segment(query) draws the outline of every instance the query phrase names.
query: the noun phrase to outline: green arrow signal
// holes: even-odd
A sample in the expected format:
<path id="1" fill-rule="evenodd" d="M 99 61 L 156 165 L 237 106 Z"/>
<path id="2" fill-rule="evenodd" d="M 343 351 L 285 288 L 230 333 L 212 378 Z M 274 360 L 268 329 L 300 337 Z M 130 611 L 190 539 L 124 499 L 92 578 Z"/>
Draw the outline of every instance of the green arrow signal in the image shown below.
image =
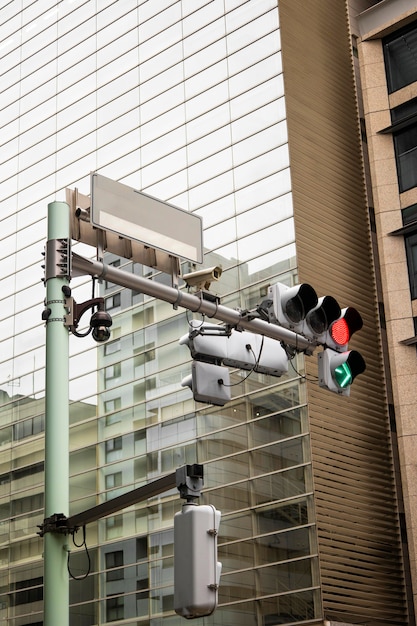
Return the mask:
<path id="1" fill-rule="evenodd" d="M 334 378 L 339 387 L 343 389 L 347 387 L 352 384 L 353 379 L 351 369 L 346 361 L 335 368 L 334 373 Z"/>

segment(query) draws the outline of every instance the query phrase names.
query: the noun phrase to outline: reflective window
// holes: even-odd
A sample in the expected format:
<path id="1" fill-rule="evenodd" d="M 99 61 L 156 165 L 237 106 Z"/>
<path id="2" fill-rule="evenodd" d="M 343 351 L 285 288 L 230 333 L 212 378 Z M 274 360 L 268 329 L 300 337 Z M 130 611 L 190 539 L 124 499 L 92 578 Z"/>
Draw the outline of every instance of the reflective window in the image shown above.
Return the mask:
<path id="1" fill-rule="evenodd" d="M 255 182 L 275 172 L 289 167 L 288 145 L 284 145 L 259 156 L 239 166 L 234 169 L 234 175 L 236 183 L 236 187 L 244 187 L 250 183 Z"/>
<path id="2" fill-rule="evenodd" d="M 402 130 L 398 131 L 393 134 L 397 166 L 399 187 L 400 193 L 417 186 L 417 124 L 413 124 Z"/>
<path id="3" fill-rule="evenodd" d="M 217 3 L 209 2 L 205 3 L 197 2 L 193 6 L 193 11 L 189 6 L 184 12 L 183 26 L 185 43 L 189 41 L 191 33 L 195 33 L 204 39 L 205 35 L 205 31 L 216 32 L 220 29 L 224 31 L 223 7 Z"/>
<path id="4" fill-rule="evenodd" d="M 169 110 L 158 117 L 147 122 L 143 120 L 141 111 L 141 127 L 140 131 L 143 145 L 157 138 L 164 136 L 164 133 L 168 132 L 185 123 L 185 108 L 183 102 L 181 104 Z"/>
<path id="5" fill-rule="evenodd" d="M 190 186 L 195 186 L 228 170 L 231 170 L 232 164 L 232 152 L 230 148 L 226 148 L 207 158 L 189 167 L 188 170 L 189 182 Z"/>
<path id="6" fill-rule="evenodd" d="M 184 73 L 182 62 L 177 64 L 163 72 L 157 74 L 156 76 L 145 82 L 141 83 L 140 88 L 141 101 L 144 102 L 151 99 L 164 92 L 168 89 L 182 82 Z"/>
<path id="7" fill-rule="evenodd" d="M 158 181 L 186 166 L 186 151 L 185 147 L 168 155 L 149 165 L 142 168 L 141 174 L 143 187 L 146 188 Z"/>
<path id="8" fill-rule="evenodd" d="M 415 22 L 401 31 L 397 31 L 392 35 L 383 40 L 383 45 L 388 87 L 389 92 L 391 93 L 407 85 L 417 81 L 417 68 L 415 62 L 415 54 L 417 51 L 417 26 Z"/>
<path id="9" fill-rule="evenodd" d="M 408 270 L 411 294 L 412 299 L 417 299 L 417 233 L 413 233 L 405 237 L 405 241 L 406 249 Z"/>
<path id="10" fill-rule="evenodd" d="M 190 99 L 199 94 L 206 91 L 206 89 L 216 85 L 222 81 L 227 79 L 228 75 L 228 65 L 226 59 L 223 59 L 192 76 L 185 80 L 185 95 L 187 100 Z"/>
<path id="11" fill-rule="evenodd" d="M 97 67 L 102 67 L 113 60 L 115 57 L 120 56 L 120 54 L 136 47 L 138 43 L 137 29 L 132 27 L 132 23 L 129 23 L 130 30 L 128 30 L 122 35 L 111 41 L 106 45 L 103 45 L 102 37 L 103 37 L 102 31 L 98 37 L 98 48 L 96 57 Z"/>
<path id="12" fill-rule="evenodd" d="M 57 80 L 58 80 L 58 90 L 64 90 L 71 86 L 76 84 L 80 76 L 86 76 L 93 73 L 96 69 L 97 62 L 94 54 L 92 54 L 96 47 L 92 45 L 91 48 L 91 54 L 85 58 L 78 59 L 76 54 L 77 50 L 75 50 L 71 59 L 71 65 L 67 68 L 59 73 Z M 86 53 L 85 46 L 83 46 L 80 51 L 83 56 Z"/>
<path id="13" fill-rule="evenodd" d="M 402 210 L 403 225 L 407 230 L 404 236 L 405 247 L 406 251 L 410 289 L 412 300 L 417 298 L 417 205 L 412 205 Z"/>
<path id="14" fill-rule="evenodd" d="M 250 66 L 260 61 L 275 52 L 279 51 L 280 47 L 279 30 L 263 37 L 238 51 L 228 57 L 228 63 L 230 74 L 233 75 L 244 70 Z"/>
<path id="15" fill-rule="evenodd" d="M 225 126 L 217 130 L 211 132 L 197 141 L 188 144 L 187 149 L 189 164 L 190 165 L 218 152 L 231 145 L 231 138 L 229 126 Z"/>
<path id="16" fill-rule="evenodd" d="M 214 201 L 232 192 L 234 187 L 233 174 L 230 170 L 212 179 L 189 190 L 189 194 L 190 204 L 192 208 L 196 208 L 200 206 Z"/>
<path id="17" fill-rule="evenodd" d="M 156 77 L 162 72 L 164 67 L 168 69 L 176 64 L 182 64 L 183 56 L 182 42 L 180 41 L 165 50 L 145 61 L 140 55 L 139 74 L 140 72 L 140 84 L 146 86 L 146 82 L 154 77 Z"/>
<path id="18" fill-rule="evenodd" d="M 42 516 L 45 355 L 45 327 L 39 321 L 45 295 L 41 257 L 46 237 L 47 202 L 64 197 L 66 186 L 89 194 L 89 171 L 99 169 L 102 174 L 201 215 L 204 226 L 205 266 L 222 265 L 222 279 L 211 288 L 229 308 L 253 307 L 265 297 L 270 281 L 291 279 L 296 271 L 295 249 L 277 4 L 276 0 L 249 2 L 101 0 L 99 9 L 89 0 L 30 2 L 21 14 L 19 3 L 8 2 L 2 12 L 4 42 L 3 141 L 10 157 L 1 164 L 2 186 L 7 198 L 2 205 L 0 263 L 0 369 L 2 417 L 1 537 L 4 544 L 0 561 L 11 580 L 22 581 L 22 589 L 12 588 L 12 594 L 28 592 L 26 581 L 40 577 L 42 541 L 33 538 Z M 221 623 L 275 623 L 282 614 L 296 621 L 314 620 L 313 576 L 314 516 L 305 490 L 311 486 L 305 390 L 295 370 L 278 378 L 232 370 L 232 401 L 222 408 L 194 402 L 190 389 L 180 384 L 190 372 L 190 352 L 177 342 L 188 330 L 187 316 L 169 304 L 104 281 L 96 288 L 113 315 L 112 340 L 99 348 L 91 337 L 70 337 L 70 373 L 71 511 L 82 510 L 176 469 L 179 465 L 206 462 L 210 501 L 223 512 L 224 529 L 220 543 L 225 572 L 221 598 L 237 602 L 217 611 Z M 71 585 L 71 616 L 96 623 L 100 615 L 106 621 L 164 619 L 173 609 L 173 517 L 182 503 L 170 492 L 98 523 L 92 578 L 81 592 Z M 170 275 L 111 255 L 108 262 L 162 284 L 172 284 Z M 77 303 L 91 298 L 91 278 L 73 277 L 71 285 Z M 20 617 L 3 618 L 13 626 L 30 614 L 34 623 L 43 621 L 38 599 Z M 75 244 L 74 250 L 86 257 L 95 254 L 86 244 Z M 72 557 L 74 569 L 82 568 L 81 553 Z M 297 371 L 304 372 L 303 355 L 297 357 Z M 270 597 L 261 601 L 258 580 Z M 190 262 L 183 262 L 184 272 L 195 269 Z M 88 313 L 79 326 L 87 329 Z M 91 602 L 98 592 L 102 604 Z"/>
<path id="19" fill-rule="evenodd" d="M 234 30 L 227 35 L 227 40 L 228 54 L 231 55 L 243 47 L 253 44 L 253 34 L 255 30 L 259 39 L 260 39 L 272 31 L 276 31 L 274 34 L 277 40 L 277 45 L 279 48 L 278 13 L 277 7 L 275 5 L 274 9 Z M 266 50 L 268 48 L 268 44 L 265 42 L 263 46 Z"/>
<path id="20" fill-rule="evenodd" d="M 119 76 L 123 73 L 137 66 L 138 61 L 137 50 L 133 48 L 133 50 L 128 51 L 103 67 L 98 69 L 94 78 L 98 88 L 108 83 Z"/>
<path id="21" fill-rule="evenodd" d="M 181 24 L 178 23 L 164 29 L 160 24 L 159 26 L 160 32 L 152 38 L 147 38 L 147 23 L 145 23 L 141 26 L 139 26 L 139 41 L 142 42 L 139 46 L 139 53 L 141 61 L 145 61 L 149 59 L 160 52 L 181 41 L 182 34 L 181 29 Z"/>
<path id="22" fill-rule="evenodd" d="M 279 121 L 280 109 L 277 108 L 277 104 L 274 100 L 273 102 L 250 113 L 240 118 L 232 123 L 232 136 L 234 142 L 238 142 L 265 129 L 269 129 L 270 134 L 275 136 L 276 146 L 287 141 L 286 128 L 286 122 L 285 120 Z"/>
<path id="23" fill-rule="evenodd" d="M 239 239 L 254 231 L 270 226 L 278 220 L 285 220 L 291 218 L 293 213 L 292 208 L 292 199 L 290 193 L 286 195 L 268 202 L 260 206 L 241 214 L 237 217 L 236 224 L 237 234 Z"/>
<path id="24" fill-rule="evenodd" d="M 186 145 L 186 134 L 184 125 L 171 131 L 166 133 L 163 137 L 160 137 L 149 143 L 142 144 L 141 153 L 142 161 L 143 165 L 155 161 L 168 153 L 174 152 L 176 149 L 181 148 Z"/>
<path id="25" fill-rule="evenodd" d="M 230 98 L 243 94 L 253 87 L 257 86 L 273 77 L 277 84 L 279 91 L 283 96 L 284 92 L 282 74 L 282 62 L 280 53 L 265 58 L 256 64 L 251 65 L 246 69 L 244 69 L 235 75 L 230 77 L 229 83 L 230 89 Z"/>
<path id="26" fill-rule="evenodd" d="M 150 120 L 155 118 L 160 114 L 176 106 L 184 101 L 184 86 L 181 84 L 165 91 L 160 95 L 147 102 L 143 103 L 140 110 L 141 118 L 141 122 L 145 123 Z"/>
<path id="27" fill-rule="evenodd" d="M 228 99 L 228 83 L 224 81 L 208 90 L 209 91 L 190 99 L 186 101 L 187 121 L 190 132 L 190 142 L 209 132 L 210 128 L 214 129 L 220 127 L 230 121 L 230 115 Z"/>
<path id="28" fill-rule="evenodd" d="M 210 64 L 223 60 L 227 53 L 225 40 L 221 39 L 205 47 L 199 52 L 197 52 L 185 59 L 184 64 L 184 68 L 185 78 L 188 79 L 204 69 L 207 65 L 207 60 L 210 59 Z"/>

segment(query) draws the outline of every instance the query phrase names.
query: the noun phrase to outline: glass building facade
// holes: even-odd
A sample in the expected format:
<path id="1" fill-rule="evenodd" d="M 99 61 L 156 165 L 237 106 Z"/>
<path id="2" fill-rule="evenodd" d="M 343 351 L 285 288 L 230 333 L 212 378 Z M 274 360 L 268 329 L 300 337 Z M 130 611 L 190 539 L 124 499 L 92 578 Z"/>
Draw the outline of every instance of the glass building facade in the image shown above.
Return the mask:
<path id="1" fill-rule="evenodd" d="M 41 0 L 14 0 L 1 3 L 0 22 L 2 64 L 0 196 L 0 622 L 6 626 L 42 625 L 43 540 L 36 534 L 43 517 L 45 329 L 41 319 L 44 296 L 41 261 L 46 235 L 47 202 L 65 199 L 65 187 L 89 194 L 89 171 L 95 171 L 202 216 L 204 227 L 205 266 L 221 265 L 224 273 L 214 288 L 225 306 L 251 308 L 264 299 L 270 281 L 297 282 L 297 267 L 277 0 Z M 299 356 L 282 378 L 232 371 L 232 401 L 223 408 L 197 404 L 180 382 L 190 371 L 190 353 L 177 341 L 188 329 L 188 315 L 150 297 L 105 282 L 100 286 L 113 320 L 112 339 L 100 348 L 89 338 L 70 338 L 70 513 L 81 511 L 172 471 L 183 463 L 205 464 L 205 489 L 201 502 L 214 504 L 222 513 L 218 555 L 223 564 L 218 610 L 204 624 L 253 626 L 311 622 L 321 617 L 320 593 L 303 357 Z M 173 517 L 182 504 L 175 490 L 93 524 L 86 529 L 92 571 L 84 581 L 70 580 L 70 624 L 77 626 L 117 623 L 141 625 L 180 624 L 173 610 Z M 108 255 L 107 262 L 156 281 L 171 280 L 154 269 Z M 71 284 L 77 302 L 90 298 L 91 279 L 74 277 Z M 82 577 L 88 567 L 84 551 L 73 547 L 71 573 Z M 84 256 L 94 256 L 94 249 L 77 243 L 73 249 Z"/>

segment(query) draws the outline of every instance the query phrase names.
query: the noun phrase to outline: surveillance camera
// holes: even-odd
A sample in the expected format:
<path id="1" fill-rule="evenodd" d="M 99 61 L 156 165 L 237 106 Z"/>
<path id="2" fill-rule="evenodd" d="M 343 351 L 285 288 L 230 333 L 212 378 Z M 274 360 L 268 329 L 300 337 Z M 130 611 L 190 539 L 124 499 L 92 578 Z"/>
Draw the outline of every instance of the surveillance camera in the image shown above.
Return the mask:
<path id="1" fill-rule="evenodd" d="M 109 314 L 104 311 L 99 309 L 92 316 L 90 320 L 90 326 L 92 329 L 92 336 L 95 341 L 101 343 L 107 341 L 110 337 L 110 330 L 109 328 L 112 324 L 112 320 Z"/>
<path id="2" fill-rule="evenodd" d="M 206 269 L 204 269 L 186 274 L 185 273 L 182 277 L 189 287 L 194 287 L 198 290 L 202 289 L 209 290 L 211 282 L 219 280 L 222 273 L 222 267 L 217 266 Z"/>

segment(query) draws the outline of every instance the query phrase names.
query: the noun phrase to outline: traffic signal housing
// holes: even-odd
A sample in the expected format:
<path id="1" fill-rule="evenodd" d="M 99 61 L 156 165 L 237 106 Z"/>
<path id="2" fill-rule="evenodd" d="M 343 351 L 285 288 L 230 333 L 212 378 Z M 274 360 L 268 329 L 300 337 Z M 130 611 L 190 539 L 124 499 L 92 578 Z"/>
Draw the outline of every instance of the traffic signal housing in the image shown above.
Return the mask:
<path id="1" fill-rule="evenodd" d="M 303 330 L 303 334 L 312 339 L 315 344 L 322 344 L 326 337 L 328 331 L 331 326 L 341 315 L 341 310 L 337 301 L 331 296 L 325 296 L 318 299 L 317 305 L 307 313 Z"/>
<path id="2" fill-rule="evenodd" d="M 222 406 L 231 400 L 231 388 L 229 367 L 237 368 L 280 377 L 288 371 L 288 354 L 279 341 L 254 333 L 229 329 L 221 325 L 205 323 L 195 320 L 191 320 L 189 333 L 181 337 L 179 341 L 180 345 L 187 345 L 193 358 L 191 374 L 182 380 L 181 385 L 190 387 L 196 401 Z"/>
<path id="3" fill-rule="evenodd" d="M 269 287 L 269 296 L 272 302 L 271 321 L 296 332 L 300 332 L 308 312 L 316 307 L 318 303 L 318 297 L 313 287 L 306 283 L 300 284 L 290 287 L 282 283 L 275 283 Z"/>
<path id="4" fill-rule="evenodd" d="M 187 345 L 193 359 L 206 362 L 221 363 L 226 366 L 247 370 L 279 377 L 288 371 L 288 354 L 278 340 L 246 331 L 238 331 L 231 329 L 228 333 L 225 327 L 217 324 L 202 323 L 192 320 L 190 324 L 190 332 L 179 340 L 180 345 Z"/>
<path id="5" fill-rule="evenodd" d="M 359 331 L 363 326 L 363 321 L 359 312 L 354 307 L 347 307 L 342 310 L 340 315 L 330 326 L 325 339 L 324 344 L 327 347 L 340 352 L 343 352 L 347 350 L 349 340 L 355 332 Z"/>
<path id="6" fill-rule="evenodd" d="M 318 354 L 318 364 L 319 386 L 341 395 L 350 396 L 350 387 L 357 375 L 362 373 L 366 370 L 366 365 L 364 360 L 360 353 L 354 350 L 339 352 L 327 348 Z"/>
<path id="7" fill-rule="evenodd" d="M 301 334 L 311 340 L 312 346 L 321 345 L 326 338 L 328 330 L 333 323 L 341 316 L 341 310 L 339 304 L 332 296 L 324 296 L 319 298 L 311 285 L 304 283 L 291 287 L 285 285 L 281 283 L 276 283 L 269 288 L 269 296 L 272 303 L 270 310 L 270 318 L 272 322 Z"/>
<path id="8" fill-rule="evenodd" d="M 213 613 L 217 605 L 218 599 L 218 590 L 221 572 L 221 565 L 217 557 L 217 537 L 222 514 L 211 505 L 199 505 L 188 503 L 183 505 L 182 511 L 175 514 L 174 519 L 174 609 L 177 614 L 188 619 L 207 616 Z"/>
<path id="9" fill-rule="evenodd" d="M 180 382 L 183 387 L 188 386 L 192 391 L 194 400 L 219 406 L 223 406 L 231 400 L 231 395 L 230 374 L 228 368 L 216 364 L 199 361 L 193 361 L 191 375 L 187 376 Z"/>

